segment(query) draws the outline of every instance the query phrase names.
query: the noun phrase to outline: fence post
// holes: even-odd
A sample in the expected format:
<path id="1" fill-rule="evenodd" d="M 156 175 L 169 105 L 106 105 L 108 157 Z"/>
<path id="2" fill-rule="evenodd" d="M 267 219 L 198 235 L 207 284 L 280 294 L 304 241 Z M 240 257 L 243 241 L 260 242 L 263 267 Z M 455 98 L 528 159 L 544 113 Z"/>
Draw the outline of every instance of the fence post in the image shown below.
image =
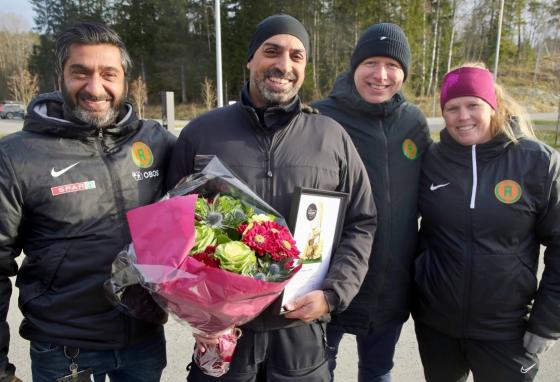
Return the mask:
<path id="1" fill-rule="evenodd" d="M 175 124 L 174 101 L 174 92 L 164 91 L 161 92 L 162 102 L 162 123 L 163 127 L 169 130 L 170 128 L 173 129 L 175 128 Z"/>

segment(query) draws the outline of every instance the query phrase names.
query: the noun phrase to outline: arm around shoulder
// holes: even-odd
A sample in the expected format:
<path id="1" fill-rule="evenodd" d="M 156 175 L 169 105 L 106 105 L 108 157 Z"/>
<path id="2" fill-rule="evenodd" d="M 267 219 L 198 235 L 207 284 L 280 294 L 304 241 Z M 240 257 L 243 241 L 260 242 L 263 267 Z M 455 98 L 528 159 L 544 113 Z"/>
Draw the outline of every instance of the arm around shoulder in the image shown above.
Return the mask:
<path id="1" fill-rule="evenodd" d="M 342 191 L 348 193 L 346 212 L 340 241 L 333 255 L 330 268 L 323 285 L 326 300 L 329 306 L 329 311 L 337 313 L 347 308 L 353 298 L 358 292 L 367 272 L 372 245 L 377 225 L 377 213 L 367 173 L 356 149 L 347 134 L 343 131 L 343 140 L 346 152 L 346 162 L 343 167 L 340 186 Z"/>

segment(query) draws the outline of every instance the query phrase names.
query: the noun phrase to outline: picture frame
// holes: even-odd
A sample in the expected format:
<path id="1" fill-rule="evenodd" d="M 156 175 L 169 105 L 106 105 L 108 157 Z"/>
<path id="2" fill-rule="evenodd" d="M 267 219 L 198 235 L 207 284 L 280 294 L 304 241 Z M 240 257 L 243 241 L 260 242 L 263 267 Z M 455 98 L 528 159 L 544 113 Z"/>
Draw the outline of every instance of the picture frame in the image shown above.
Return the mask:
<path id="1" fill-rule="evenodd" d="M 297 298 L 313 290 L 319 289 L 328 271 L 332 255 L 336 249 L 340 240 L 344 223 L 348 194 L 340 192 L 298 187 L 295 191 L 293 196 L 288 225 L 296 242 L 297 246 L 301 253 L 302 267 L 298 273 L 289 281 L 284 290 L 281 304 L 280 313 L 285 313 L 284 305 L 288 302 Z"/>

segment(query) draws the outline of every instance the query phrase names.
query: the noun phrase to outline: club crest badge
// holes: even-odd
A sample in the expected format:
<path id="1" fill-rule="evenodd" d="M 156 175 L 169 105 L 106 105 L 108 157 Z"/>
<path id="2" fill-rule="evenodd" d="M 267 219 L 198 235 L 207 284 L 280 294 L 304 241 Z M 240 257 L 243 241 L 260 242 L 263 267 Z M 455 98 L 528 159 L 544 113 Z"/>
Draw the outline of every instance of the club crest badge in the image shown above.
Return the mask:
<path id="1" fill-rule="evenodd" d="M 140 141 L 136 141 L 138 142 L 133 143 L 131 150 L 132 158 L 135 164 L 140 168 L 148 168 L 152 165 L 154 160 L 152 152 L 150 148 L 144 143 Z"/>
<path id="2" fill-rule="evenodd" d="M 522 189 L 520 185 L 516 182 L 512 180 L 503 180 L 496 184 L 494 192 L 497 199 L 501 202 L 505 204 L 512 204 L 516 202 L 521 198 L 522 194 Z"/>
<path id="3" fill-rule="evenodd" d="M 417 159 L 418 151 L 416 144 L 410 139 L 408 138 L 403 141 L 402 146 L 402 150 L 405 157 L 411 160 Z"/>

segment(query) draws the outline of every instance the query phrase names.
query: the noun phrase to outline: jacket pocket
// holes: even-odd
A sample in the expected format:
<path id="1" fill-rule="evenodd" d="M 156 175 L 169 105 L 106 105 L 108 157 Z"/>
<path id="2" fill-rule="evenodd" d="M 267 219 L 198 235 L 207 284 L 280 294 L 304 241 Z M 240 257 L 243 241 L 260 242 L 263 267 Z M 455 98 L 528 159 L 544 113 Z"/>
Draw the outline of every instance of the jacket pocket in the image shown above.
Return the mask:
<path id="1" fill-rule="evenodd" d="M 59 350 L 60 346 L 52 343 L 36 341 L 31 341 L 30 346 L 30 350 L 32 353 L 41 354 L 45 354 L 55 352 Z"/>
<path id="2" fill-rule="evenodd" d="M 519 254 L 500 254 L 478 254 L 473 257 L 473 261 L 470 304 L 472 309 L 472 319 L 478 322 L 482 327 L 493 326 L 497 330 L 518 327 L 528 312 L 532 300 L 537 289 L 537 279 L 535 273 L 530 266 L 530 257 Z"/>
<path id="3" fill-rule="evenodd" d="M 415 260 L 414 265 L 414 277 L 412 310 L 415 317 L 423 317 L 423 322 L 442 322 L 449 326 L 459 325 L 462 302 L 462 295 L 461 287 L 464 281 L 464 264 L 461 257 L 445 251 L 435 254 L 425 248 Z"/>
<path id="4" fill-rule="evenodd" d="M 16 285 L 20 290 L 19 301 L 20 307 L 23 311 L 26 304 L 45 293 L 51 286 L 56 274 L 68 252 L 69 243 L 61 243 L 63 244 L 53 246 L 47 249 L 38 251 L 32 255 L 25 258 L 17 277 Z"/>

